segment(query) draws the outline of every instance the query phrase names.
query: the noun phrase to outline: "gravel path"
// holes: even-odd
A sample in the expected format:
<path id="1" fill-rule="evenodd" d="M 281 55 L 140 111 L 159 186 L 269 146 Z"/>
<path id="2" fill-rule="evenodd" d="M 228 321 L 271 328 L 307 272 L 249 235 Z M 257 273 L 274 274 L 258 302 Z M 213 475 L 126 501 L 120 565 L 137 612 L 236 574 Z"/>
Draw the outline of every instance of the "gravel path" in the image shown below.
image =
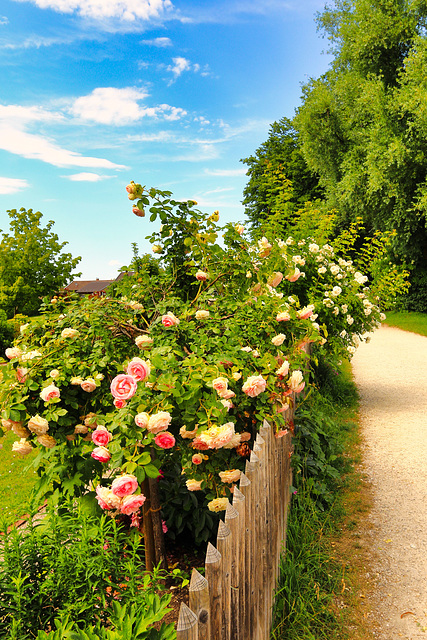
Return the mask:
<path id="1" fill-rule="evenodd" d="M 353 371 L 361 399 L 361 422 L 364 441 L 364 468 L 373 488 L 374 502 L 371 516 L 372 530 L 370 535 L 374 560 L 369 575 L 375 586 L 372 598 L 373 619 L 380 627 L 375 636 L 380 640 L 427 640 L 427 337 L 384 326 L 374 333 L 370 343 L 361 345 L 353 358 Z"/>

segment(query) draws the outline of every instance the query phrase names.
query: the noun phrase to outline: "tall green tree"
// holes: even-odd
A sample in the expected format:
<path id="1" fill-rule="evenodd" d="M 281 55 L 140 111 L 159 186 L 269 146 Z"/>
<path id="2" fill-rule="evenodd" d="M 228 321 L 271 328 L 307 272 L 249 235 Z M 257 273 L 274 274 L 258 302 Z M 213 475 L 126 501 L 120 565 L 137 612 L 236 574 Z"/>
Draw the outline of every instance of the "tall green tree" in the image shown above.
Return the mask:
<path id="1" fill-rule="evenodd" d="M 322 190 L 319 186 L 318 177 L 309 169 L 301 151 L 297 132 L 291 120 L 285 117 L 271 125 L 268 138 L 255 152 L 256 153 L 240 161 L 249 166 L 247 173 L 249 179 L 243 193 L 244 197 L 245 213 L 254 226 L 259 226 L 271 216 L 280 210 L 284 217 L 291 216 L 293 210 L 303 206 L 305 202 L 315 200 L 322 196 Z"/>
<path id="2" fill-rule="evenodd" d="M 17 313 L 29 315 L 35 314 L 38 310 L 43 296 L 54 294 L 74 277 L 80 275 L 72 273 L 81 258 L 73 258 L 71 254 L 62 251 L 67 242 L 59 242 L 58 236 L 51 231 L 55 222 L 49 221 L 45 227 L 41 226 L 42 213 L 23 209 L 7 211 L 10 219 L 10 233 L 2 233 L 0 244 L 0 309 L 4 309 L 10 318 Z"/>
<path id="3" fill-rule="evenodd" d="M 396 230 L 395 255 L 418 269 L 427 270 L 427 241 L 426 222 L 427 200 L 427 2 L 423 0 L 336 0 L 317 17 L 320 30 L 329 38 L 334 58 L 330 69 L 321 78 L 310 80 L 303 89 L 303 102 L 294 120 L 304 156 L 309 168 L 319 175 L 329 207 L 337 209 L 343 226 L 357 217 L 362 217 L 368 230 Z"/>

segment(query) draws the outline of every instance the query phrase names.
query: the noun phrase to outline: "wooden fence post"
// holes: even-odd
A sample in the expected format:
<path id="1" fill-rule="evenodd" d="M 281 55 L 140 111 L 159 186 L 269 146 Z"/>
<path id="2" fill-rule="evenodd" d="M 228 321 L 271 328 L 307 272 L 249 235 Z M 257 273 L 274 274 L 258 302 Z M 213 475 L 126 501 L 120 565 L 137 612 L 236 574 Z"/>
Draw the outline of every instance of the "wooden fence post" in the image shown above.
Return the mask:
<path id="1" fill-rule="evenodd" d="M 222 576 L 222 629 L 221 640 L 230 640 L 230 628 L 231 606 L 231 573 L 232 551 L 232 541 L 230 528 L 220 519 L 217 537 L 217 547 L 218 551 L 221 555 L 222 561 L 222 567 L 221 572 Z"/>
<path id="2" fill-rule="evenodd" d="M 222 629 L 222 584 L 221 567 L 222 569 L 221 555 L 217 549 L 209 542 L 208 545 L 205 562 L 205 575 L 209 585 L 210 601 L 210 640 L 223 640 L 221 633 Z"/>
<path id="3" fill-rule="evenodd" d="M 203 576 L 193 567 L 189 590 L 189 605 L 191 610 L 197 615 L 198 623 L 198 640 L 210 640 L 210 612 L 209 589 L 209 585 L 207 579 Z"/>
<path id="4" fill-rule="evenodd" d="M 180 609 L 177 627 L 177 640 L 198 640 L 197 617 L 186 605 L 182 601 Z"/>

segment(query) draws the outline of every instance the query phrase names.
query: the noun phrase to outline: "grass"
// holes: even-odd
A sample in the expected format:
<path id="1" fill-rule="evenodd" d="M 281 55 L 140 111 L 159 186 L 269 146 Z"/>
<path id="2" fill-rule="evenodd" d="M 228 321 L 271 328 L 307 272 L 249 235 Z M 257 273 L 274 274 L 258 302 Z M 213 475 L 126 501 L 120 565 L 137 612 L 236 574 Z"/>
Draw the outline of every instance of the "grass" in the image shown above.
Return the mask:
<path id="1" fill-rule="evenodd" d="M 412 332 L 425 336 L 427 336 L 427 314 L 416 312 L 411 312 L 403 311 L 399 312 L 395 311 L 391 311 L 386 314 L 385 324 L 389 326 Z"/>
<path id="2" fill-rule="evenodd" d="M 360 461 L 360 438 L 358 424 L 358 403 L 349 363 L 345 363 L 336 379 L 335 389 L 326 375 L 326 389 L 320 390 L 329 399 L 325 401 L 337 438 L 337 445 L 342 447 L 342 453 L 338 456 L 337 465 L 341 475 L 337 480 L 325 477 L 325 484 L 334 492 L 335 500 L 323 510 L 316 508 L 310 479 L 294 477 L 298 487 L 297 495 L 293 497 L 288 523 L 286 552 L 281 560 L 280 575 L 271 640 L 345 640 L 373 640 L 372 630 L 367 615 L 366 594 L 369 587 L 366 582 L 366 568 L 369 564 L 369 548 L 361 532 L 366 526 L 366 516 L 370 508 L 370 498 L 369 487 L 358 468 Z"/>
<path id="3" fill-rule="evenodd" d="M 7 524 L 12 524 L 20 518 L 26 513 L 26 503 L 29 497 L 36 478 L 36 473 L 32 470 L 26 471 L 32 458 L 36 455 L 36 451 L 23 458 L 16 453 L 12 451 L 12 445 L 14 441 L 20 439 L 12 432 L 8 432 L 1 441 L 3 446 L 0 452 L 0 517 L 5 519 Z"/>

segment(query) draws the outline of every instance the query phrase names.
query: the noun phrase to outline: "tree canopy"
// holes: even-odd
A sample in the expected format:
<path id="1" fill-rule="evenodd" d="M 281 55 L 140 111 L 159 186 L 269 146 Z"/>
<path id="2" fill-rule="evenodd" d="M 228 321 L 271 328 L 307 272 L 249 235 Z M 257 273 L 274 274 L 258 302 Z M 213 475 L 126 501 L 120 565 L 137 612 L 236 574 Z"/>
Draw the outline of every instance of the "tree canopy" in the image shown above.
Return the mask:
<path id="1" fill-rule="evenodd" d="M 425 269 L 427 265 L 426 221 L 427 193 L 427 44 L 426 32 L 427 4 L 424 0 L 336 0 L 317 17 L 319 27 L 330 40 L 334 59 L 330 69 L 320 79 L 312 79 L 303 87 L 303 102 L 294 120 L 304 157 L 309 168 L 319 175 L 329 207 L 337 209 L 343 226 L 361 216 L 369 230 L 397 230 L 394 252 L 402 260 Z"/>
<path id="2" fill-rule="evenodd" d="M 257 226 L 267 219 L 281 207 L 284 214 L 290 214 L 295 208 L 302 207 L 305 202 L 318 199 L 322 194 L 318 179 L 308 167 L 300 148 L 298 134 L 290 119 L 285 117 L 271 125 L 268 139 L 256 150 L 255 154 L 241 160 L 249 167 L 247 173 L 249 179 L 243 193 L 244 197 L 243 202 L 246 208 L 246 214 L 253 224 Z"/>
<path id="3" fill-rule="evenodd" d="M 10 317 L 19 312 L 30 316 L 38 311 L 42 297 L 56 292 L 76 275 L 72 273 L 81 258 L 73 258 L 71 253 L 63 253 L 62 251 L 67 242 L 59 242 L 58 236 L 51 231 L 55 222 L 49 221 L 45 227 L 41 226 L 42 213 L 21 208 L 8 211 L 10 222 L 10 233 L 2 233 L 0 244 L 0 308 L 5 310 Z"/>

